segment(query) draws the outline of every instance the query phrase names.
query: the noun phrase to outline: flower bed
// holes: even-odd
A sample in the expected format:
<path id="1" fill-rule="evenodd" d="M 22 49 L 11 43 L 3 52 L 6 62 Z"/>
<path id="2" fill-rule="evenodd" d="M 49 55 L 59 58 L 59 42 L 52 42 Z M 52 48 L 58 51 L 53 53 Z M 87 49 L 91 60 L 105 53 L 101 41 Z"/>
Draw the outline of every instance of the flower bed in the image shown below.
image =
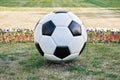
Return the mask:
<path id="1" fill-rule="evenodd" d="M 33 40 L 34 30 L 26 29 L 0 29 L 0 42 L 5 43 L 11 43 L 22 42 L 26 43 L 27 42 L 33 42 Z M 120 30 L 110 30 L 98 29 L 100 30 L 96 29 L 87 29 L 88 38 L 88 42 L 93 43 L 120 43 Z"/>
<path id="2" fill-rule="evenodd" d="M 0 42 L 7 43 L 20 42 L 33 42 L 33 32 L 34 34 L 33 30 L 25 29 L 2 29 L 4 30 L 0 29 Z"/>
<path id="3" fill-rule="evenodd" d="M 95 43 L 120 43 L 120 30 L 112 29 L 113 30 L 99 29 L 87 29 L 88 38 L 88 42 Z"/>

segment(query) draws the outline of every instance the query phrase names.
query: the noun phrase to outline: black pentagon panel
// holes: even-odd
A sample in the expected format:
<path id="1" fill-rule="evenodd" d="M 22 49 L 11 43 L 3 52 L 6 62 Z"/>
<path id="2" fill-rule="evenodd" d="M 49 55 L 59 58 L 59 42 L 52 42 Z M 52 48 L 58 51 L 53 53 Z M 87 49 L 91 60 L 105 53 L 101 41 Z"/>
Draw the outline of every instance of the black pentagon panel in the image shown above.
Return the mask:
<path id="1" fill-rule="evenodd" d="M 44 53 L 41 48 L 39 44 L 40 43 L 35 43 L 35 45 L 37 49 L 42 56 L 44 56 Z"/>
<path id="2" fill-rule="evenodd" d="M 56 27 L 52 21 L 47 21 L 49 22 L 44 23 L 42 27 L 42 35 L 44 35 L 51 36 Z"/>
<path id="3" fill-rule="evenodd" d="M 70 52 L 68 47 L 57 47 L 55 51 L 54 55 L 59 58 L 62 59 L 68 56 L 69 54 L 70 56 Z"/>
<path id="4" fill-rule="evenodd" d="M 62 13 L 67 13 L 69 11 L 54 11 L 55 14 Z"/>
<path id="5" fill-rule="evenodd" d="M 81 50 L 79 54 L 80 55 L 83 51 L 86 45 L 86 42 L 85 42 L 82 49 Z"/>
<path id="6" fill-rule="evenodd" d="M 81 29 L 81 25 L 74 21 L 72 21 L 69 26 L 68 26 L 70 30 L 74 37 L 75 36 L 80 36 L 82 33 Z"/>

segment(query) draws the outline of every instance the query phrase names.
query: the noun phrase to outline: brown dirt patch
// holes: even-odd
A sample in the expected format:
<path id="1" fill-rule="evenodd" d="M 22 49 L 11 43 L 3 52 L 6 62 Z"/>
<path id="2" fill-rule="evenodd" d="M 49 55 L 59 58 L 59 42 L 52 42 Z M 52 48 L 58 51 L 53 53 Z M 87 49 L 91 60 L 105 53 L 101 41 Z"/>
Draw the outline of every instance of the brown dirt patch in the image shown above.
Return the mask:
<path id="1" fill-rule="evenodd" d="M 119 9 L 118 11 L 113 10 L 99 9 L 79 8 L 75 9 L 75 8 L 73 9 L 67 9 L 65 10 L 69 10 L 75 13 L 83 22 L 86 28 L 87 27 L 91 27 L 98 28 L 96 27 L 109 28 L 115 28 L 120 29 L 120 13 Z M 49 13 L 49 11 L 57 10 L 57 8 L 55 9 L 51 9 L 46 11 L 42 10 L 43 11 L 37 10 L 24 10 L 26 11 L 22 10 L 23 11 L 19 10 L 1 10 L 0 13 L 0 28 L 23 28 L 34 29 L 36 24 L 38 21 L 40 19 L 45 15 Z M 59 8 L 58 9 L 59 11 Z"/>

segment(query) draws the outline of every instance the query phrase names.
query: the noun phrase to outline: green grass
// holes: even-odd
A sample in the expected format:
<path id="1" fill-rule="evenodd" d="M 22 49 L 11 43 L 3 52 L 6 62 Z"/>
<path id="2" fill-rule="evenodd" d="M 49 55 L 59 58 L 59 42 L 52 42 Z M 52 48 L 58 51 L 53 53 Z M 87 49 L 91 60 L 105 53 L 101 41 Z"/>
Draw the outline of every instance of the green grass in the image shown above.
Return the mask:
<path id="1" fill-rule="evenodd" d="M 81 55 L 71 62 L 62 64 L 58 63 L 60 64 L 49 62 L 48 62 L 41 56 L 40 55 L 34 45 L 34 43 L 24 43 L 8 44 L 4 44 L 0 43 L 0 80 L 44 80 L 67 80 L 89 80 L 87 79 L 96 80 L 119 80 L 120 78 L 120 44 L 94 44 L 88 43 L 85 49 Z"/>
<path id="2" fill-rule="evenodd" d="M 119 6 L 120 2 L 120 0 L 0 0 L 0 6 L 7 7 L 109 7 L 116 8 L 120 8 L 120 4 Z"/>
<path id="3" fill-rule="evenodd" d="M 94 4 L 101 7 L 107 7 L 120 8 L 120 0 L 86 0 L 86 1 Z"/>

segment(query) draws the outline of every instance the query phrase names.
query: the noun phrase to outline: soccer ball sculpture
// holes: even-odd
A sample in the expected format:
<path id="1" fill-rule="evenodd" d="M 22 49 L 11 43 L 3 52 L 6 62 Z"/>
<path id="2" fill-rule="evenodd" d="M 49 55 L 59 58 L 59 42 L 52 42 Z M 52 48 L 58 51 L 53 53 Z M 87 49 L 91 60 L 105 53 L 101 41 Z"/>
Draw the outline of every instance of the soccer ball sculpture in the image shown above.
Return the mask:
<path id="1" fill-rule="evenodd" d="M 84 48 L 86 44 L 87 38 L 86 30 L 85 29 L 82 23 L 77 16 L 72 13 L 73 12 L 61 11 L 57 11 L 50 13 L 47 15 L 37 23 L 34 34 L 34 40 L 36 47 L 42 56 L 44 56 L 47 60 L 56 61 L 67 61 L 71 60 L 75 58 L 79 55 L 80 55 Z"/>

